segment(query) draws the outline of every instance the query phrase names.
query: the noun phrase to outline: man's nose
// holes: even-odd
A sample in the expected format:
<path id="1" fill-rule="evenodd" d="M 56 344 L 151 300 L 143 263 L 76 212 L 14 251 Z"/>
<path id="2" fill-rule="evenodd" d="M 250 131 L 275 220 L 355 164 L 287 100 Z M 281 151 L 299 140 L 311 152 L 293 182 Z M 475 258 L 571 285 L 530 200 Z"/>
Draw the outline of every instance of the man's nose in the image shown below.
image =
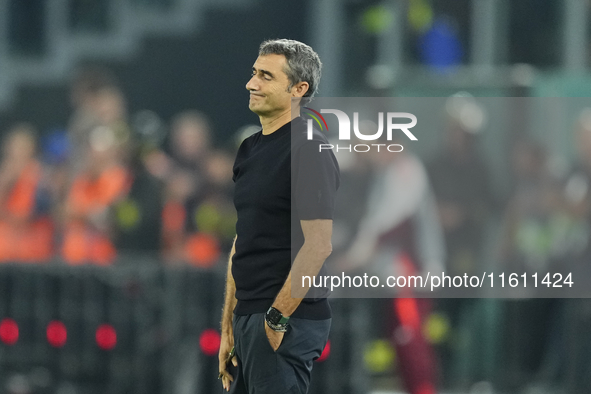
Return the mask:
<path id="1" fill-rule="evenodd" d="M 256 75 L 253 75 L 246 85 L 246 89 L 250 91 L 254 91 L 258 90 L 258 85 L 256 82 Z"/>

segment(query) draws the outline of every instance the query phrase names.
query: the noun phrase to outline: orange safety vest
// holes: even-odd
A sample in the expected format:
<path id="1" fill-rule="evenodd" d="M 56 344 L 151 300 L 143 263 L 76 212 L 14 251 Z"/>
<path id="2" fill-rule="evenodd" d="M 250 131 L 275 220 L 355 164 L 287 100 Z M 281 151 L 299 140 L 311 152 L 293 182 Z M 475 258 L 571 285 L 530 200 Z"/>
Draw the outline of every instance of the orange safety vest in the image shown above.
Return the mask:
<path id="1" fill-rule="evenodd" d="M 25 167 L 4 200 L 0 205 L 0 211 L 2 215 L 0 222 L 0 261 L 42 262 L 51 259 L 53 252 L 53 222 L 47 217 L 33 218 L 35 207 L 37 190 L 41 176 L 41 166 L 37 161 L 33 161 Z"/>
<path id="2" fill-rule="evenodd" d="M 162 213 L 162 235 L 165 252 L 171 253 L 177 248 L 181 249 L 180 256 L 186 263 L 203 268 L 209 268 L 217 263 L 221 253 L 219 242 L 215 236 L 201 232 L 187 233 L 185 228 L 185 224 L 187 213 L 185 206 L 181 203 L 176 201 L 169 201 L 165 203 Z"/>
<path id="3" fill-rule="evenodd" d="M 188 263 L 203 268 L 209 268 L 213 266 L 217 263 L 221 253 L 219 243 L 216 237 L 212 235 L 198 232 L 189 235 L 186 240 L 184 254 Z"/>
<path id="4" fill-rule="evenodd" d="M 114 166 L 104 171 L 96 178 L 91 178 L 84 174 L 77 177 L 73 183 L 66 204 L 66 209 L 74 217 L 66 223 L 62 248 L 62 256 L 68 264 L 75 265 L 90 263 L 101 265 L 110 265 L 116 257 L 116 251 L 108 235 L 89 225 L 85 220 L 94 212 L 107 208 L 128 192 L 130 178 L 127 170 L 119 166 Z"/>

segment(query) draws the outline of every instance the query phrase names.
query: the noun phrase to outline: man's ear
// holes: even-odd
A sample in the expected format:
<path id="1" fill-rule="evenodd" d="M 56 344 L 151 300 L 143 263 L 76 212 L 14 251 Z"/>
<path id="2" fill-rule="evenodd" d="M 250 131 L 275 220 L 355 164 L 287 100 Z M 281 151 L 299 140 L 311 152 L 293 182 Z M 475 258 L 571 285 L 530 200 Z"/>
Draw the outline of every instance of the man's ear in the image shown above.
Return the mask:
<path id="1" fill-rule="evenodd" d="M 303 81 L 294 85 L 291 90 L 292 97 L 302 97 L 305 95 L 309 88 L 309 83 L 304 81 Z"/>

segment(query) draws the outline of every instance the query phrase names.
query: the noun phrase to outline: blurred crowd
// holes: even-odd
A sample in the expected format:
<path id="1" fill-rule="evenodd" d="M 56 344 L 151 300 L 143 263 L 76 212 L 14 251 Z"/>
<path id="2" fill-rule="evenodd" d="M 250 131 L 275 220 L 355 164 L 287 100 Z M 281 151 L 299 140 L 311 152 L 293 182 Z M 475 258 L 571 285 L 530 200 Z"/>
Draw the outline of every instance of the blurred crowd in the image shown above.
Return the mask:
<path id="1" fill-rule="evenodd" d="M 71 265 L 87 264 L 108 265 L 114 263 L 120 256 L 159 259 L 169 264 L 186 263 L 206 268 L 217 264 L 222 251 L 229 249 L 234 235 L 235 213 L 232 202 L 232 184 L 233 146 L 218 149 L 213 146 L 211 126 L 206 115 L 196 109 L 179 112 L 167 126 L 153 111 L 141 111 L 130 117 L 124 93 L 109 70 L 92 66 L 80 69 L 73 80 L 70 91 L 72 111 L 66 130 L 50 132 L 40 136 L 34 125 L 27 123 L 14 124 L 4 135 L 0 168 L 0 262 L 35 262 L 62 261 Z"/>
<path id="2" fill-rule="evenodd" d="M 487 271 L 514 273 L 577 273 L 572 276 L 588 275 L 591 250 L 591 109 L 583 109 L 574 123 L 573 135 L 578 156 L 572 165 L 559 165 L 548 147 L 522 129 L 509 135 L 508 171 L 502 173 L 509 186 L 505 194 L 497 187 L 482 144 L 482 122 L 476 122 L 486 110 L 471 95 L 459 94 L 447 99 L 441 130 L 443 144 L 433 156 L 423 160 L 409 150 L 394 154 L 386 151 L 340 157 L 342 186 L 339 192 L 333 244 L 338 268 L 356 275 L 405 276 L 445 271 L 447 275 L 470 275 Z M 582 300 L 525 298 L 494 303 L 484 299 L 426 299 L 411 289 L 402 289 L 396 299 L 386 299 L 373 303 L 380 321 L 372 327 L 373 335 L 388 337 L 395 352 L 401 381 L 409 393 L 435 393 L 439 382 L 461 385 L 464 390 L 480 380 L 493 380 L 492 364 L 503 380 L 497 384 L 512 393 L 526 382 L 553 385 L 567 385 L 575 392 L 588 385 L 587 373 L 566 373 L 574 357 L 582 371 L 591 369 L 591 359 L 580 351 L 567 354 L 564 349 L 586 349 L 589 333 L 580 328 L 591 323 L 590 305 Z M 371 123 L 366 134 L 378 127 Z M 467 108 L 475 114 L 465 117 Z"/>
<path id="3" fill-rule="evenodd" d="M 347 255 L 342 265 L 349 269 L 362 265 L 375 266 L 379 261 L 380 249 L 388 248 L 398 256 L 406 254 L 414 261 L 415 271 L 442 270 L 454 275 L 471 274 L 488 268 L 509 269 L 515 272 L 551 271 L 560 273 L 591 257 L 591 108 L 584 109 L 572 123 L 576 155 L 572 163 L 566 163 L 537 138 L 523 129 L 507 133 L 507 149 L 503 151 L 506 168 L 496 173 L 507 187 L 503 187 L 496 181 L 482 141 L 483 123 L 473 121 L 485 117 L 486 108 L 466 92 L 447 98 L 440 131 L 442 143 L 431 157 L 421 158 L 409 149 L 393 154 L 385 150 L 368 154 L 351 155 L 337 152 L 343 178 L 343 189 L 339 192 L 335 228 L 336 252 Z M 373 131 L 378 126 L 369 122 L 361 126 Z M 468 110 L 476 112 L 473 118 L 464 116 Z M 391 268 L 389 274 L 400 273 L 400 269 Z"/>

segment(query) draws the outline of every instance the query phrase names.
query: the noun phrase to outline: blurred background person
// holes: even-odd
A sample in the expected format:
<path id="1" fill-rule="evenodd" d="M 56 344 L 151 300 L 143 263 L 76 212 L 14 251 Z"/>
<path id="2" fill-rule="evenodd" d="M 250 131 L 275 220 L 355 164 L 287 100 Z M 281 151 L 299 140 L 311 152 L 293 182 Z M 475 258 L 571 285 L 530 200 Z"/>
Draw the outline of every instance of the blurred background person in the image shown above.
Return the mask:
<path id="1" fill-rule="evenodd" d="M 562 239 L 559 239 L 559 229 L 555 226 L 560 225 L 561 206 L 560 195 L 560 180 L 553 176 L 549 169 L 547 152 L 541 145 L 527 138 L 522 138 L 514 143 L 512 150 L 512 172 L 515 176 L 514 184 L 504 216 L 504 228 L 502 232 L 505 236 L 502 249 L 504 263 L 519 271 L 533 272 L 548 269 L 551 263 L 561 257 Z"/>
<path id="2" fill-rule="evenodd" d="M 548 153 L 542 145 L 524 136 L 513 143 L 511 160 L 514 183 L 503 218 L 501 260 L 505 271 L 532 273 L 557 269 L 565 256 L 562 248 L 564 240 L 560 234 L 565 223 L 561 207 L 559 181 L 550 171 Z M 556 301 L 551 299 L 509 300 L 505 306 L 506 326 L 504 330 L 504 338 L 508 345 L 503 353 L 505 378 L 503 384 L 506 389 L 517 389 L 523 376 L 531 380 L 540 367 L 540 362 L 545 354 L 552 320 L 556 318 Z"/>
<path id="3" fill-rule="evenodd" d="M 232 173 L 234 162 L 233 156 L 225 150 L 212 150 L 208 157 L 206 164 L 206 174 L 209 187 L 203 202 L 196 211 L 195 228 L 201 232 L 214 236 L 217 240 L 222 251 L 231 248 L 235 232 L 236 214 L 233 202 L 233 194 L 234 184 L 232 181 Z"/>
<path id="4" fill-rule="evenodd" d="M 128 117 L 127 102 L 113 75 L 109 69 L 97 66 L 85 66 L 78 70 L 71 87 L 70 96 L 74 109 L 68 126 L 70 179 L 69 190 L 64 203 L 62 257 L 70 264 L 94 263 L 103 265 L 113 263 L 117 255 L 116 244 L 121 248 L 139 251 L 157 251 L 159 243 L 154 237 L 153 232 L 157 238 L 159 221 L 149 219 L 160 211 L 158 187 L 144 168 L 139 157 L 139 149 Z M 137 194 L 143 194 L 141 205 L 137 201 Z M 140 235 L 145 236 L 143 240 L 137 239 Z M 141 212 L 142 205 L 145 212 Z"/>
<path id="5" fill-rule="evenodd" d="M 114 231 L 114 245 L 120 254 L 130 260 L 141 262 L 150 261 L 156 261 L 162 249 L 162 213 L 164 205 L 164 181 L 157 176 L 160 170 L 154 171 L 152 160 L 154 156 L 159 156 L 163 154 L 157 145 L 135 130 L 132 139 L 129 160 L 124 162 L 128 168 L 127 179 L 127 188 L 120 199 L 115 202 L 113 211 Z M 166 162 L 155 166 L 167 166 Z"/>
<path id="6" fill-rule="evenodd" d="M 372 152 L 373 174 L 366 203 L 366 211 L 360 222 L 342 266 L 343 270 L 361 269 L 384 279 L 391 275 L 395 276 L 426 275 L 427 271 L 434 274 L 444 272 L 445 256 L 445 246 L 434 198 L 424 165 L 415 155 L 406 151 L 390 152 L 384 148 L 379 152 Z M 380 309 L 377 314 L 384 313 L 387 317 L 383 323 L 399 357 L 398 368 L 404 387 L 411 394 L 433 394 L 437 392 L 439 372 L 437 358 L 423 331 L 424 325 L 431 311 L 431 301 L 423 298 L 414 298 L 414 292 L 410 287 L 399 291 L 394 299 L 379 299 Z"/>
<path id="7" fill-rule="evenodd" d="M 470 273 L 480 268 L 477 264 L 482 252 L 484 231 L 494 204 L 494 195 L 487 168 L 477 148 L 478 133 L 483 125 L 484 110 L 471 98 L 460 93 L 447 99 L 445 109 L 445 134 L 443 150 L 427 164 L 427 169 L 433 188 L 448 251 L 447 262 L 450 274 Z"/>
<path id="8" fill-rule="evenodd" d="M 63 259 L 69 264 L 76 264 L 90 263 L 105 265 L 113 263 L 116 257 L 116 252 L 113 242 L 113 223 L 112 210 L 128 193 L 130 185 L 130 177 L 129 170 L 122 157 L 124 152 L 114 130 L 108 127 L 97 127 L 90 132 L 85 148 L 83 169 L 77 173 L 71 185 L 65 205 L 65 223 L 63 241 L 61 250 Z"/>
<path id="9" fill-rule="evenodd" d="M 187 110 L 176 115 L 172 118 L 169 139 L 169 152 L 173 164 L 172 173 L 179 173 L 184 172 L 190 176 L 192 189 L 190 194 L 185 197 L 198 200 L 205 194 L 207 189 L 206 172 L 206 165 L 208 156 L 212 148 L 211 143 L 211 135 L 210 122 L 205 114 L 196 110 Z"/>
<path id="10" fill-rule="evenodd" d="M 447 250 L 446 267 L 446 274 L 453 275 L 478 272 L 484 267 L 483 260 L 485 231 L 489 223 L 495 200 L 488 169 L 478 148 L 479 134 L 484 125 L 486 115 L 483 109 L 472 96 L 465 92 L 459 92 L 446 99 L 443 110 L 444 139 L 442 147 L 438 154 L 427 163 L 427 172 L 432 185 Z M 459 388 L 466 389 L 479 379 L 483 351 L 480 347 L 481 341 L 477 339 L 478 334 L 465 336 L 471 340 L 452 341 L 440 349 L 443 359 L 443 373 L 446 385 L 454 381 Z M 474 326 L 479 324 L 476 312 L 482 309 L 477 300 L 455 298 L 441 299 L 437 301 L 438 308 L 450 322 L 452 330 L 457 330 L 462 334 L 461 330 L 467 320 Z"/>
<path id="11" fill-rule="evenodd" d="M 187 227 L 193 220 L 192 214 L 195 207 L 202 201 L 207 189 L 205 171 L 206 156 L 210 145 L 210 133 L 209 124 L 204 114 L 193 110 L 189 110 L 175 115 L 171 122 L 169 152 L 172 166 L 166 181 L 165 204 L 163 214 L 163 226 L 164 258 L 170 262 L 187 262 L 186 246 L 187 238 Z"/>
<path id="12" fill-rule="evenodd" d="M 563 200 L 565 204 L 566 212 L 575 225 L 576 230 L 571 235 L 578 234 L 578 238 L 564 247 L 569 249 L 573 256 L 578 261 L 587 261 L 591 255 L 591 108 L 587 108 L 581 111 L 575 124 L 574 133 L 574 143 L 577 156 L 573 167 L 564 182 L 563 190 Z"/>
<path id="13" fill-rule="evenodd" d="M 43 262 L 48 260 L 52 257 L 53 249 L 53 224 L 47 212 L 41 212 L 38 197 L 40 193 L 43 169 L 37 158 L 37 138 L 35 129 L 29 124 L 21 123 L 13 126 L 6 135 L 3 142 L 2 160 L 0 164 L 0 261 Z"/>
<path id="14" fill-rule="evenodd" d="M 559 179 L 559 189 L 553 191 L 553 195 L 546 198 L 552 210 L 552 215 L 546 231 L 538 235 L 538 245 L 546 245 L 550 270 L 560 272 L 565 276 L 570 274 L 574 277 L 590 276 L 591 272 L 589 261 L 591 251 L 591 108 L 584 108 L 578 115 L 574 124 L 573 140 L 576 154 L 576 161 L 564 178 Z M 544 344 L 542 357 L 534 363 L 536 378 L 542 388 L 549 390 L 555 390 L 560 387 L 565 387 L 571 392 L 585 391 L 590 382 L 588 375 L 577 372 L 591 368 L 591 357 L 589 357 L 589 344 L 586 338 L 591 320 L 591 306 L 588 299 L 554 299 L 541 303 L 546 306 L 545 313 L 546 320 L 543 325 L 547 334 Z M 546 233 L 546 243 L 539 240 Z M 530 342 L 530 346 L 538 345 Z"/>
<path id="15" fill-rule="evenodd" d="M 70 98 L 74 111 L 68 123 L 68 134 L 71 146 L 70 165 L 73 173 L 79 172 L 83 164 L 88 140 L 92 131 L 99 127 L 106 127 L 111 129 L 120 146 L 125 149 L 123 142 L 128 142 L 131 136 L 131 132 L 127 117 L 127 107 L 125 98 L 112 73 L 106 68 L 98 66 L 86 66 L 79 69 L 75 76 L 70 89 Z"/>
<path id="16" fill-rule="evenodd" d="M 233 160 L 228 154 L 220 150 L 216 151 L 211 145 L 211 133 L 208 118 L 199 111 L 192 110 L 180 113 L 173 118 L 170 139 L 170 156 L 172 163 L 171 171 L 166 183 L 166 192 L 163 216 L 163 234 L 165 259 L 170 262 L 183 262 L 205 268 L 213 267 L 218 261 L 223 247 L 231 247 L 235 215 L 231 197 L 231 193 L 233 186 L 231 181 Z"/>

